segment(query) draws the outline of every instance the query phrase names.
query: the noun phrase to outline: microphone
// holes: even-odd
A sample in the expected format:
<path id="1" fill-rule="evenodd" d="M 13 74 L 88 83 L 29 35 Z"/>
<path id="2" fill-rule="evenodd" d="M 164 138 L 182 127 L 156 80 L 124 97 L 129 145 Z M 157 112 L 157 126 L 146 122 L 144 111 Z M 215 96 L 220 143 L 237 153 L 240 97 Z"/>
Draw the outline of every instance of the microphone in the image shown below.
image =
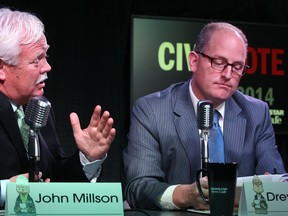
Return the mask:
<path id="1" fill-rule="evenodd" d="M 28 154 L 30 165 L 29 177 L 29 181 L 33 182 L 34 180 L 34 175 L 38 176 L 39 172 L 40 152 L 40 147 L 39 142 L 38 133 L 42 127 L 46 125 L 50 110 L 51 106 L 50 102 L 43 96 L 38 96 L 30 99 L 27 105 L 25 112 L 25 120 L 26 124 L 30 126 L 29 135 Z"/>
<path id="2" fill-rule="evenodd" d="M 211 101 L 207 100 L 202 100 L 198 102 L 197 107 L 197 108 L 198 127 L 201 131 L 200 135 L 201 151 L 201 163 L 202 169 L 207 169 L 207 164 L 209 161 L 208 143 L 208 139 L 210 135 L 210 129 L 212 128 L 213 124 L 213 104 Z"/>
<path id="3" fill-rule="evenodd" d="M 46 125 L 50 110 L 51 106 L 50 102 L 43 96 L 36 96 L 38 97 L 33 97 L 28 103 L 25 112 L 25 121 L 33 130 L 38 132 L 40 129 Z"/>

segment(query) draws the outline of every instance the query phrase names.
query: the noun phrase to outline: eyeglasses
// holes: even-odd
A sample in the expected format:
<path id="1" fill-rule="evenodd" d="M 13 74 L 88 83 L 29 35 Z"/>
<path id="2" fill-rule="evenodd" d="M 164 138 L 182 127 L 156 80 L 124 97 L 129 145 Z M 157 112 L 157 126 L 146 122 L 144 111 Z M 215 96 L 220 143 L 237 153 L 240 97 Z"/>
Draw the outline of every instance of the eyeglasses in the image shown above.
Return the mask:
<path id="1" fill-rule="evenodd" d="M 216 70 L 220 72 L 222 72 L 228 67 L 226 66 L 230 66 L 232 67 L 232 71 L 235 75 L 242 76 L 244 75 L 246 71 L 250 68 L 249 66 L 239 62 L 236 62 L 232 64 L 228 63 L 225 59 L 219 58 L 214 58 L 201 52 L 197 52 L 197 53 L 202 55 L 203 57 L 208 58 L 211 62 L 211 67 Z"/>

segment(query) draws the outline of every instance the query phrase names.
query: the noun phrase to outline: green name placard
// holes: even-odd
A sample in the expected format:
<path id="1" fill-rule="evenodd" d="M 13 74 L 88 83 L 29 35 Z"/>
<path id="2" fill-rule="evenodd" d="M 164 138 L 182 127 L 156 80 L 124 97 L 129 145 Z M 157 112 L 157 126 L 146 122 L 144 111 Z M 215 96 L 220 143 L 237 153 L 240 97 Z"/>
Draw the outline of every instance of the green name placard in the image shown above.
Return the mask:
<path id="1" fill-rule="evenodd" d="M 280 215 L 278 216 L 288 215 L 288 182 L 262 182 L 264 183 L 258 181 L 254 184 L 248 182 L 244 182 L 241 194 L 239 209 L 238 214 L 239 216 L 256 215 L 270 215 L 275 216 Z"/>
<path id="2" fill-rule="evenodd" d="M 35 183 L 31 182 L 27 183 L 19 183 L 17 180 L 17 183 L 7 183 L 7 190 L 5 208 L 5 215 L 9 216 L 12 215 L 27 215 L 31 216 L 36 215 L 46 216 L 57 215 L 82 216 L 87 215 L 104 216 L 123 216 L 124 214 L 122 192 L 121 183 Z"/>

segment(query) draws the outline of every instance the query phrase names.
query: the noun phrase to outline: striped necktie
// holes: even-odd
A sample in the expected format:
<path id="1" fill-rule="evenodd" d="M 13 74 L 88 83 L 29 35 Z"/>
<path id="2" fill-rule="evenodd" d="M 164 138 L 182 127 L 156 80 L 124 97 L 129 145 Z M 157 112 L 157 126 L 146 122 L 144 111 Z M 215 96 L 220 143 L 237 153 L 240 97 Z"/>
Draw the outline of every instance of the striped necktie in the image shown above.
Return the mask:
<path id="1" fill-rule="evenodd" d="M 210 130 L 210 136 L 208 142 L 209 154 L 209 158 L 210 162 L 218 162 L 222 163 L 225 162 L 224 155 L 224 142 L 222 133 L 221 128 L 219 124 L 219 117 L 220 113 L 216 110 L 214 111 L 213 122 L 213 126 Z"/>
<path id="2" fill-rule="evenodd" d="M 18 107 L 15 112 L 17 117 L 17 121 L 19 128 L 26 151 L 28 151 L 29 132 L 29 127 L 26 123 L 24 118 L 25 116 L 24 112 L 22 108 L 23 107 Z"/>

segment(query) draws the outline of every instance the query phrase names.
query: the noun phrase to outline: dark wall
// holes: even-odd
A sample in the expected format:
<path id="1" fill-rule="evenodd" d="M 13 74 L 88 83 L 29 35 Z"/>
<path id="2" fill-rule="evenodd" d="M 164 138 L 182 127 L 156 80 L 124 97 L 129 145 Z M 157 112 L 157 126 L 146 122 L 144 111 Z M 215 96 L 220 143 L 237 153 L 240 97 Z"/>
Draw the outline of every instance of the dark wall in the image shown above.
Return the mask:
<path id="1" fill-rule="evenodd" d="M 169 1 L 157 0 L 150 1 L 146 0 L 126 0 L 94 1 L 84 0 L 76 2 L 69 0 L 50 1 L 30 0 L 25 1 L 7 0 L 1 0 L 0 4 L 34 13 L 42 19 L 46 27 L 48 42 L 51 46 L 48 53 L 48 60 L 52 67 L 46 87 L 46 96 L 51 102 L 54 108 L 58 123 L 57 127 L 60 139 L 67 151 L 75 149 L 71 127 L 69 121 L 69 113 L 73 111 L 78 113 L 83 128 L 87 126 L 95 104 L 100 104 L 105 110 L 109 110 L 115 121 L 115 126 L 117 130 L 117 137 L 111 148 L 104 166 L 103 174 L 107 181 L 122 181 L 122 150 L 126 143 L 126 136 L 129 124 L 129 116 L 130 54 L 130 21 L 131 15 L 146 15 L 180 17 L 215 20 L 238 21 L 288 25 L 288 1 L 284 0 L 279 1 L 259 0 L 255 1 L 241 0 L 228 1 L 224 0 L 214 1 L 173 0 Z M 287 135 L 277 135 L 277 140 L 283 159 L 287 164 Z"/>

